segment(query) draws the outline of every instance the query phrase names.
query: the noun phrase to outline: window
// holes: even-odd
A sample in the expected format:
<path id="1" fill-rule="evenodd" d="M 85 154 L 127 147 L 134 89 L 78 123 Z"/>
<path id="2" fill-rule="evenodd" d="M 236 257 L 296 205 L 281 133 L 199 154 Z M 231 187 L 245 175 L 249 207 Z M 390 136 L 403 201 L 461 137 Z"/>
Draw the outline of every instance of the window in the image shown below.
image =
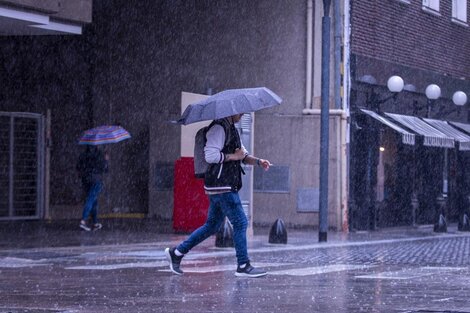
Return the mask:
<path id="1" fill-rule="evenodd" d="M 430 9 L 434 11 L 439 12 L 439 0 L 423 0 L 423 7 L 429 9 Z"/>
<path id="2" fill-rule="evenodd" d="M 452 3 L 452 18 L 465 23 L 467 22 L 467 0 L 453 0 Z"/>

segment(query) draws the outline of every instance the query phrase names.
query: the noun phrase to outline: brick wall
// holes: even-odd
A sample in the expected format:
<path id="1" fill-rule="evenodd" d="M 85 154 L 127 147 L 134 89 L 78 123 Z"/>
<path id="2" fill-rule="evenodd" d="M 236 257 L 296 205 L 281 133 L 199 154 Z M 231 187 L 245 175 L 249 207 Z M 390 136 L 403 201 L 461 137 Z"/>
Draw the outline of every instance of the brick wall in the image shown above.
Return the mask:
<path id="1" fill-rule="evenodd" d="M 470 59 L 468 52 L 470 45 L 470 28 L 458 24 L 452 21 L 452 0 L 440 0 L 440 17 L 422 10 L 422 0 L 410 0 L 410 5 L 397 0 L 357 0 L 351 2 L 351 24 L 352 28 L 351 45 L 351 50 L 353 54 L 371 57 L 411 67 L 435 72 L 456 77 L 467 77 L 470 72 Z M 470 17 L 469 4 L 467 17 Z"/>

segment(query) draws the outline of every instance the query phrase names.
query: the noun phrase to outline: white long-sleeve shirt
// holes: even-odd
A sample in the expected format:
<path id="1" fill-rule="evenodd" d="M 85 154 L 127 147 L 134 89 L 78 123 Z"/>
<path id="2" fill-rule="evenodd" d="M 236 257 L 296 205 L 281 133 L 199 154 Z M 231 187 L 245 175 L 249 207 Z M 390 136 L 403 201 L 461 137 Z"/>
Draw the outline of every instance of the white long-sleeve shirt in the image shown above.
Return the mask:
<path id="1" fill-rule="evenodd" d="M 204 148 L 205 159 L 207 163 L 223 163 L 224 159 L 224 154 L 220 151 L 223 149 L 225 141 L 225 133 L 223 127 L 218 124 L 213 125 L 206 134 L 206 140 L 207 138 L 206 144 Z M 241 137 L 240 139 L 241 145 L 241 150 L 242 148 L 246 155 L 248 152 L 241 141 Z"/>

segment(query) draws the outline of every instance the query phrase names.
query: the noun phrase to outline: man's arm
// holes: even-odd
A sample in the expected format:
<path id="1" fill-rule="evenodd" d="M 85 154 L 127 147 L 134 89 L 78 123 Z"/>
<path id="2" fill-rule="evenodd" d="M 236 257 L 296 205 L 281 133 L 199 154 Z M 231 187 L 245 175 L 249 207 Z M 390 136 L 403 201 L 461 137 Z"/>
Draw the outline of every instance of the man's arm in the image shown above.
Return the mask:
<path id="1" fill-rule="evenodd" d="M 223 148 L 225 140 L 225 133 L 223 127 L 220 125 L 216 124 L 209 129 L 206 134 L 206 144 L 204 148 L 205 159 L 207 163 L 224 163 L 224 156 L 221 151 Z"/>
<path id="2" fill-rule="evenodd" d="M 206 162 L 211 163 L 219 163 L 242 160 L 246 164 L 262 166 L 266 170 L 268 170 L 271 164 L 268 160 L 262 159 L 249 155 L 247 151 L 243 145 L 242 145 L 241 149 L 237 149 L 234 153 L 229 154 L 225 154 L 221 152 L 223 148 L 225 141 L 225 133 L 223 127 L 220 125 L 213 125 L 209 130 L 206 135 L 206 145 L 204 149 Z"/>
<path id="3" fill-rule="evenodd" d="M 268 160 L 255 157 L 255 156 L 250 155 L 246 155 L 246 156 L 243 160 L 243 161 L 245 164 L 254 165 L 260 166 L 266 170 L 268 170 L 271 165 L 271 164 Z"/>
<path id="4" fill-rule="evenodd" d="M 207 139 L 205 147 L 204 146 L 205 159 L 207 163 L 220 163 L 232 161 L 243 160 L 247 154 L 247 153 L 243 146 L 242 149 L 238 149 L 233 153 L 229 154 L 225 154 L 220 151 L 224 148 L 225 140 L 225 131 L 221 125 L 215 124 L 217 125 L 212 126 L 206 134 L 206 139 Z"/>

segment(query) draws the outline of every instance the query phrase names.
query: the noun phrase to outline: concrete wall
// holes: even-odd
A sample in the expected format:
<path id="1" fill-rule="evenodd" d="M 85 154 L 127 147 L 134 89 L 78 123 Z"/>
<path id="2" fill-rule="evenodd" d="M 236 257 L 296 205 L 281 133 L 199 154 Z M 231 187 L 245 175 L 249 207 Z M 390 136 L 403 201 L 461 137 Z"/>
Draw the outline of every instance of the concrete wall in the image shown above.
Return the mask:
<path id="1" fill-rule="evenodd" d="M 2 74 L 0 78 L 0 111 L 41 113 L 45 116 L 49 108 L 52 116 L 51 145 L 51 205 L 59 208 L 52 212 L 54 216 L 79 216 L 81 197 L 80 182 L 75 170 L 76 161 L 80 152 L 77 141 L 82 130 L 90 127 L 91 110 L 90 99 L 91 91 L 89 83 L 91 79 L 90 63 L 87 56 L 87 44 L 82 37 L 51 37 L 0 37 L 1 50 L 0 57 L 0 66 Z M 64 207 L 68 208 L 69 212 L 64 212 Z"/>
<path id="2" fill-rule="evenodd" d="M 166 123 L 180 115 L 180 91 L 204 93 L 207 88 L 213 88 L 214 92 L 229 88 L 253 86 L 267 86 L 276 92 L 285 100 L 281 107 L 257 113 L 257 128 L 269 130 L 276 124 L 265 120 L 273 119 L 273 113 L 300 115 L 303 106 L 305 62 L 305 3 L 294 1 L 240 1 L 236 2 L 222 1 L 215 3 L 208 1 L 160 1 L 138 4 L 114 0 L 113 10 L 109 10 L 109 3 L 96 4 L 96 16 L 93 28 L 95 38 L 99 38 L 94 93 L 95 120 L 102 121 L 106 117 L 109 103 L 113 105 L 111 121 L 117 120 L 134 134 L 147 126 L 150 132 L 149 161 L 149 216 L 166 219 L 172 218 L 172 201 L 173 195 L 171 190 L 162 191 L 155 188 L 155 172 L 158 164 L 172 164 L 179 156 L 179 127 Z M 276 153 L 268 152 L 269 140 L 284 141 L 277 138 L 265 138 L 261 135 L 255 135 L 256 152 L 276 162 Z"/>
<path id="3" fill-rule="evenodd" d="M 255 128 L 255 144 L 263 146 L 263 153 L 258 152 L 258 147 L 256 153 L 263 157 L 268 156 L 273 164 L 290 166 L 291 183 L 289 193 L 269 193 L 255 192 L 253 214 L 255 223 L 262 224 L 272 224 L 274 219 L 278 217 L 294 225 L 318 225 L 318 213 L 297 213 L 297 190 L 307 188 L 319 188 L 319 181 L 320 161 L 319 157 L 320 145 L 320 114 L 306 116 L 281 116 L 275 117 L 261 116 L 257 117 Z M 341 127 L 341 115 L 330 115 L 329 148 L 329 177 L 328 218 L 329 226 L 341 231 L 341 216 L 343 208 L 341 204 L 340 175 L 341 167 L 341 137 L 344 131 Z"/>

